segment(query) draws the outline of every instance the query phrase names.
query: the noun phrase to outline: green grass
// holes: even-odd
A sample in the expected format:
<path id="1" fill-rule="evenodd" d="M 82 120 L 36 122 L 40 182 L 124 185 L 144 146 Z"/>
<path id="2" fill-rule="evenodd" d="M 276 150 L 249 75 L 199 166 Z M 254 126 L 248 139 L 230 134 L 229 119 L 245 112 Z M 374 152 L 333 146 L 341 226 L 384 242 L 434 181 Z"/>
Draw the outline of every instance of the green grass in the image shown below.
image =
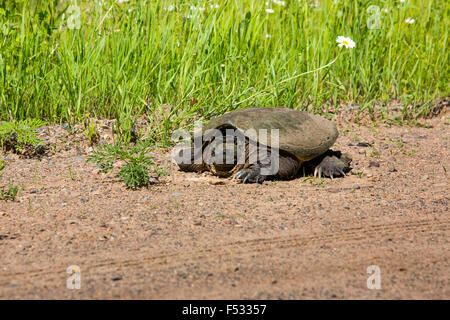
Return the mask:
<path id="1" fill-rule="evenodd" d="M 101 5 L 96 1 L 77 1 L 81 9 L 79 29 L 68 29 L 76 17 L 76 11 L 67 10 L 72 1 L 0 1 L 0 119 L 9 120 L 9 110 L 15 119 L 39 118 L 51 122 L 82 122 L 87 114 L 100 118 L 117 118 L 121 132 L 130 132 L 138 115 L 146 114 L 152 121 L 153 139 L 168 144 L 171 132 L 180 126 L 190 126 L 194 118 L 207 119 L 230 110 L 256 105 L 270 107 L 282 105 L 291 108 L 307 109 L 316 112 L 329 112 L 347 102 L 360 103 L 363 112 L 374 113 L 377 107 L 385 115 L 385 102 L 397 100 L 405 104 L 404 115 L 415 116 L 426 114 L 433 99 L 449 95 L 448 37 L 449 29 L 449 2 L 444 0 L 428 1 L 369 1 L 341 0 L 336 4 L 323 0 L 317 8 L 310 6 L 314 1 L 286 0 L 286 7 L 271 3 L 274 13 L 266 13 L 265 1 L 237 0 L 213 1 L 221 6 L 211 9 L 207 1 L 131 1 L 120 4 L 110 0 Z M 380 12 L 381 24 L 379 30 L 368 30 L 367 23 L 373 13 L 366 10 L 371 4 L 388 9 L 388 13 Z M 341 35 L 349 37 L 357 43 L 354 49 L 338 48 L 335 39 Z M 295 75 L 320 68 L 337 58 L 336 62 L 328 67 L 299 77 Z M 171 106 L 165 114 L 160 112 L 163 103 Z M 190 9 L 191 5 L 205 7 L 204 11 Z M 415 24 L 404 23 L 409 16 L 415 19 Z M 164 10 L 171 5 L 176 8 L 172 11 Z"/>

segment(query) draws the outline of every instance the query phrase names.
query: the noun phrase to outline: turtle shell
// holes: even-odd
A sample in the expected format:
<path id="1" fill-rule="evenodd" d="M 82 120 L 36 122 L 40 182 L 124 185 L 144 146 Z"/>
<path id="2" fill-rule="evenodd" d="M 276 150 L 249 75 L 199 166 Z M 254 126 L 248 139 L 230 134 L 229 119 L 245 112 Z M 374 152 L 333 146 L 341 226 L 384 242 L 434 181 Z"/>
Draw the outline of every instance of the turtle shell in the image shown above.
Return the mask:
<path id="1" fill-rule="evenodd" d="M 212 129 L 234 128 L 238 130 L 248 137 L 272 147 L 270 136 L 271 129 L 279 129 L 279 149 L 286 151 L 297 157 L 301 161 L 308 161 L 326 152 L 334 143 L 338 136 L 338 131 L 334 123 L 318 115 L 313 115 L 307 112 L 294 110 L 286 108 L 247 108 L 226 113 L 223 115 L 210 121 L 204 128 L 205 130 Z M 260 129 L 267 129 L 267 141 L 260 141 L 258 133 Z M 245 132 L 250 129 L 256 130 L 256 139 Z"/>

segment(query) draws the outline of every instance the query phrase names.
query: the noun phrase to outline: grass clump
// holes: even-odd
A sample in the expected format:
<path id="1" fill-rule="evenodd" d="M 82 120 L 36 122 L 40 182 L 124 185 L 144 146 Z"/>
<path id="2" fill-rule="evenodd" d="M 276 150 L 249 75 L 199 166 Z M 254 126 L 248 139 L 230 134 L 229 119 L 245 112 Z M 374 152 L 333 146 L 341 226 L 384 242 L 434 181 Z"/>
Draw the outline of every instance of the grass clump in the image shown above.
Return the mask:
<path id="1" fill-rule="evenodd" d="M 1 146 L 4 151 L 12 150 L 12 151 L 17 153 L 21 153 L 25 151 L 25 149 L 29 147 L 35 151 L 38 151 L 39 147 L 43 141 L 37 137 L 37 133 L 35 129 L 42 126 L 46 124 L 44 121 L 37 119 L 26 119 L 17 121 L 5 122 L 0 123 L 0 140 Z"/>
<path id="2" fill-rule="evenodd" d="M 101 168 L 101 172 L 106 173 L 110 172 L 118 161 L 122 161 L 125 163 L 120 169 L 116 176 L 122 179 L 126 186 L 131 189 L 137 189 L 148 185 L 150 176 L 148 172 L 152 172 L 159 176 L 163 173 L 162 169 L 156 166 L 152 158 L 147 155 L 152 149 L 151 145 L 145 141 L 140 141 L 134 145 L 132 145 L 122 142 L 108 143 L 98 146 L 97 150 L 93 151 L 89 156 L 87 161 L 95 163 Z"/>
<path id="3" fill-rule="evenodd" d="M 9 186 L 1 186 L 0 189 L 0 200 L 8 201 L 9 200 L 14 201 L 17 195 L 18 191 L 18 187 L 14 186 L 11 182 L 7 185 Z"/>

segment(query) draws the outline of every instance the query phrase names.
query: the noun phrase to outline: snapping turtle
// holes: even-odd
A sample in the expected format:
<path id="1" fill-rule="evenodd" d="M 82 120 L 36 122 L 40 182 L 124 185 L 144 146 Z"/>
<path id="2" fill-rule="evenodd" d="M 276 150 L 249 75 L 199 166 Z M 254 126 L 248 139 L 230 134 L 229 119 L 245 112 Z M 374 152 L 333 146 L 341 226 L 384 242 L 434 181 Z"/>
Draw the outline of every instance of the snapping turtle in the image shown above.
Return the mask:
<path id="1" fill-rule="evenodd" d="M 302 166 L 304 174 L 307 170 L 319 176 L 323 175 L 328 177 L 343 176 L 349 169 L 351 159 L 348 155 L 328 149 L 334 144 L 338 136 L 338 132 L 334 123 L 320 116 L 281 107 L 279 108 L 251 108 L 232 111 L 212 120 L 202 129 L 201 134 L 196 137 L 201 138 L 199 143 L 194 136 L 194 147 L 180 148 L 174 159 L 182 171 L 200 172 L 208 170 L 214 174 L 223 177 L 233 176 L 244 183 L 261 183 L 267 179 L 287 179 L 295 177 Z"/>

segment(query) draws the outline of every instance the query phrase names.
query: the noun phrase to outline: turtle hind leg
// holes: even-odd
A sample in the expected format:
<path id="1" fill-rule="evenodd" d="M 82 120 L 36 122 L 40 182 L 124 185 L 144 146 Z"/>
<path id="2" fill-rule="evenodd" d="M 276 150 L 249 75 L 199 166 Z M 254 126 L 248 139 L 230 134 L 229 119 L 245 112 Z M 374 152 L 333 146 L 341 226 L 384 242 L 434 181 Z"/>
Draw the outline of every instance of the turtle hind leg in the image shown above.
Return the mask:
<path id="1" fill-rule="evenodd" d="M 352 160 L 348 154 L 342 153 L 340 151 L 336 151 L 328 150 L 325 154 L 318 158 L 314 159 L 307 164 L 310 168 L 314 168 L 314 176 L 322 177 L 322 175 L 328 177 L 333 178 L 337 176 L 345 176 L 345 173 L 350 170 L 350 164 Z"/>

